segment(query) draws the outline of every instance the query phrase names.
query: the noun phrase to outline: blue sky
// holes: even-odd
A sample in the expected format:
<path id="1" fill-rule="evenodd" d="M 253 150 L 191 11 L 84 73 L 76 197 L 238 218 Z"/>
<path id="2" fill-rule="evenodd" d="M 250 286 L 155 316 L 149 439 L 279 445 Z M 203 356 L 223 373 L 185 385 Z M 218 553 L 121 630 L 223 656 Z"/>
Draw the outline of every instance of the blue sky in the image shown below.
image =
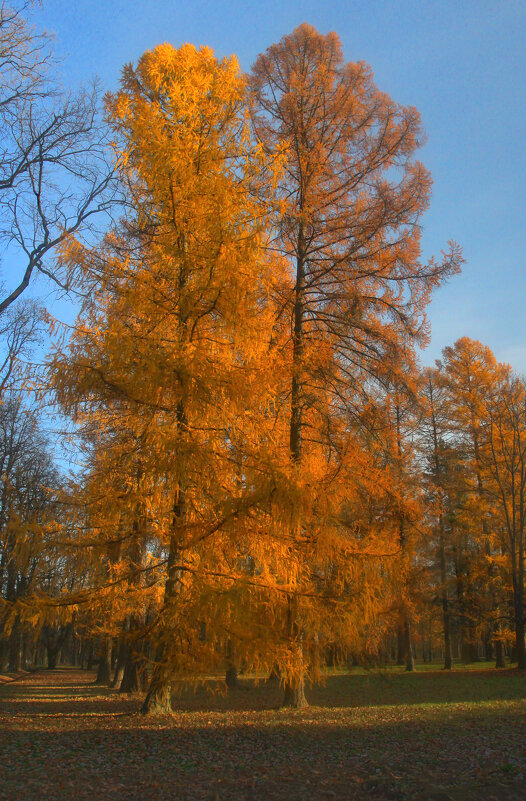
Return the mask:
<path id="1" fill-rule="evenodd" d="M 428 136 L 420 157 L 435 179 L 431 207 L 424 219 L 424 255 L 438 254 L 450 238 L 462 244 L 467 262 L 462 273 L 437 292 L 428 311 L 432 326 L 432 343 L 422 357 L 430 365 L 444 347 L 465 335 L 489 345 L 499 360 L 509 362 L 517 371 L 526 372 L 526 136 L 526 0 L 398 0 L 352 0 L 243 2 L 202 0 L 162 2 L 158 0 L 46 0 L 34 18 L 38 26 L 55 32 L 57 54 L 65 59 L 64 80 L 74 86 L 98 75 L 104 87 L 115 89 L 123 63 L 136 60 L 142 52 L 166 40 L 176 46 L 186 41 L 211 46 L 219 56 L 235 53 L 247 71 L 259 53 L 305 20 L 323 33 L 335 30 L 342 40 L 346 60 L 364 60 L 372 66 L 378 87 L 391 95 L 395 101 L 418 107 Z"/>

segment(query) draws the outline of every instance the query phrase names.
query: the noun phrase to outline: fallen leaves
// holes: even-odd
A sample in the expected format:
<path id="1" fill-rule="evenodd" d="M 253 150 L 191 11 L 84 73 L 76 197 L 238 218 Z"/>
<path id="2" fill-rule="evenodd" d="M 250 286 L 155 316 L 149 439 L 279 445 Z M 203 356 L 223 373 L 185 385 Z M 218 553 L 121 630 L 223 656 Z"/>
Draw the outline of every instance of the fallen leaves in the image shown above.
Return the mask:
<path id="1" fill-rule="evenodd" d="M 516 673 L 488 671 L 381 676 L 377 674 L 332 676 L 324 688 L 311 688 L 310 699 L 314 705 L 302 711 L 276 710 L 280 690 L 244 680 L 251 692 L 234 692 L 227 696 L 211 695 L 203 688 L 180 696 L 173 717 L 145 718 L 137 713 L 141 702 L 90 684 L 94 677 L 78 670 L 58 670 L 25 677 L 0 689 L 0 799 L 31 801 L 49 796 L 56 801 L 89 801 L 95 794 L 100 801 L 124 797 L 131 801 L 176 798 L 180 801 L 272 801 L 334 798 L 379 801 L 390 799 L 477 799 L 485 786 L 484 798 L 515 799 L 521 796 L 526 770 L 526 755 L 521 745 L 526 735 L 526 679 Z"/>

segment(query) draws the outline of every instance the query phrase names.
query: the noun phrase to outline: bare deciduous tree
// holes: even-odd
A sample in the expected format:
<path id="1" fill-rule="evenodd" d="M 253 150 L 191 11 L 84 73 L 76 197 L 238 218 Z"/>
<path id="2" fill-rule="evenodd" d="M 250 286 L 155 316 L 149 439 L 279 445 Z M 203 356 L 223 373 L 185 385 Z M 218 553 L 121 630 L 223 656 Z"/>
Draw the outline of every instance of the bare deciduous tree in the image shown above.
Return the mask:
<path id="1" fill-rule="evenodd" d="M 0 296 L 0 313 L 4 312 L 25 290 L 36 271 L 42 273 L 66 290 L 68 283 L 53 262 L 53 251 L 70 234 L 91 228 L 97 215 L 109 211 L 113 201 L 113 167 L 109 160 L 105 132 L 98 111 L 99 90 L 95 87 L 74 94 L 63 91 L 57 76 L 51 37 L 45 33 L 36 33 L 26 20 L 25 15 L 32 3 L 26 2 L 14 7 L 2 2 L 0 6 L 0 242 L 8 254 L 8 287 Z"/>

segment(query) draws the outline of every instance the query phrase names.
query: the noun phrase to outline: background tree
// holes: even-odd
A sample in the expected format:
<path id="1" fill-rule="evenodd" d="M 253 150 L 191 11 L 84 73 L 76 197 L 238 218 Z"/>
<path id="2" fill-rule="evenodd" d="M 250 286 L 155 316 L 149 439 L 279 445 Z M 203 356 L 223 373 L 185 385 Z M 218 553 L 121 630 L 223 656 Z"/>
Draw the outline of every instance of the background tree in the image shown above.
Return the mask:
<path id="1" fill-rule="evenodd" d="M 511 587 L 516 658 L 519 670 L 526 670 L 525 621 L 524 613 L 525 571 L 524 565 L 526 514 L 526 389 L 523 380 L 513 375 L 508 367 L 501 366 L 501 376 L 495 382 L 486 403 L 489 450 L 487 458 L 488 469 L 491 479 L 491 490 L 495 500 L 501 522 L 500 531 L 501 546 L 508 559 Z"/>
<path id="2" fill-rule="evenodd" d="M 444 349 L 437 376 L 446 405 L 450 442 L 454 449 L 459 467 L 456 471 L 456 500 L 453 504 L 457 528 L 457 555 L 456 560 L 458 600 L 463 632 L 463 658 L 469 660 L 473 658 L 476 637 L 483 635 L 488 643 L 499 642 L 497 621 L 492 621 L 493 611 L 497 605 L 496 586 L 499 581 L 494 559 L 496 546 L 492 502 L 489 494 L 487 465 L 488 447 L 486 404 L 501 376 L 502 369 L 489 349 L 480 343 L 464 337 L 451 346 Z"/>
<path id="3" fill-rule="evenodd" d="M 4 396 L 0 411 L 0 580 L 1 597 L 4 602 L 0 608 L 0 664 L 7 658 L 9 670 L 16 671 L 33 657 L 31 646 L 39 630 L 25 622 L 16 605 L 42 589 L 52 568 L 51 550 L 57 515 L 56 503 L 60 482 L 48 444 L 40 430 L 34 413 L 24 407 L 19 395 Z"/>
<path id="4" fill-rule="evenodd" d="M 33 5 L 29 1 L 13 5 L 2 1 L 0 8 L 0 237 L 7 254 L 10 278 L 18 273 L 20 277 L 1 290 L 0 313 L 16 300 L 27 287 L 34 273 L 40 272 L 64 288 L 64 277 L 52 262 L 53 250 L 68 235 L 88 229 L 99 213 L 109 211 L 113 201 L 112 185 L 113 167 L 108 160 L 107 137 L 99 116 L 97 90 L 81 91 L 75 95 L 63 93 L 58 78 L 49 34 L 35 32 L 24 16 Z"/>

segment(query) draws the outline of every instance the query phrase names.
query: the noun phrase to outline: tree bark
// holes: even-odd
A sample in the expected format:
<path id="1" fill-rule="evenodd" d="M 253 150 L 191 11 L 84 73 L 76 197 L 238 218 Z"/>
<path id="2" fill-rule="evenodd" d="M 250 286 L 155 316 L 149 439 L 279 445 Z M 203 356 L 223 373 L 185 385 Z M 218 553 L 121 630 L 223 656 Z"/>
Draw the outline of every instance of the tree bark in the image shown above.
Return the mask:
<path id="1" fill-rule="evenodd" d="M 141 710 L 141 714 L 158 715 L 168 715 L 172 714 L 171 697 L 171 685 L 165 681 L 162 675 L 156 674 L 155 669 L 154 671 L 146 697 Z"/>
<path id="2" fill-rule="evenodd" d="M 127 647 L 126 658 L 123 671 L 122 681 L 119 687 L 119 692 L 126 693 L 134 693 L 139 691 L 142 689 L 139 675 L 139 664 L 142 657 L 133 649 L 133 644 L 129 644 Z"/>
<path id="3" fill-rule="evenodd" d="M 19 616 L 17 615 L 12 627 L 9 639 L 9 661 L 8 668 L 10 672 L 18 672 L 21 667 L 21 629 Z"/>
<path id="4" fill-rule="evenodd" d="M 505 668 L 505 656 L 504 645 L 501 639 L 495 639 L 495 668 L 500 669 Z"/>
<path id="5" fill-rule="evenodd" d="M 127 643 L 121 638 L 119 645 L 116 664 L 113 678 L 110 687 L 120 689 L 124 675 L 128 648 Z"/>
<path id="6" fill-rule="evenodd" d="M 290 641 L 295 640 L 297 663 L 297 673 L 286 679 L 284 685 L 284 693 L 281 707 L 303 708 L 308 706 L 304 688 L 304 658 L 301 632 L 298 627 L 296 609 L 297 599 L 289 597 L 288 602 L 287 620 L 288 636 Z"/>
<path id="7" fill-rule="evenodd" d="M 415 670 L 415 666 L 414 659 L 412 641 L 412 631 L 411 622 L 407 616 L 404 622 L 404 635 L 406 652 L 405 671 L 411 672 Z"/>
<path id="8" fill-rule="evenodd" d="M 178 565 L 181 558 L 181 537 L 180 528 L 185 522 L 187 511 L 186 492 L 180 479 L 174 498 L 172 524 L 172 534 L 170 538 L 163 606 L 160 617 L 162 628 L 166 618 L 169 618 L 170 610 L 176 602 L 179 591 L 180 569 Z M 161 639 L 156 650 L 155 663 L 148 691 L 141 709 L 141 714 L 171 714 L 171 680 L 166 674 L 166 670 L 163 664 L 166 656 L 166 649 L 163 641 L 161 627 Z M 187 418 L 184 403 L 180 401 L 177 407 L 177 416 L 178 426 L 181 431 L 185 431 L 187 427 Z M 185 279 L 182 274 L 179 285 L 184 286 Z"/>
<path id="9" fill-rule="evenodd" d="M 285 682 L 284 689 L 284 694 L 282 703 L 282 707 L 295 708 L 300 709 L 308 706 L 308 702 L 305 695 L 304 679 L 303 675 Z"/>
<path id="10" fill-rule="evenodd" d="M 449 608 L 449 600 L 447 586 L 446 556 L 445 551 L 445 542 L 443 516 L 440 515 L 439 523 L 440 531 L 439 553 L 440 565 L 442 603 L 443 630 L 444 638 L 444 670 L 451 670 L 453 665 L 451 641 L 451 624 Z"/>
<path id="11" fill-rule="evenodd" d="M 228 690 L 233 690 L 239 688 L 238 673 L 236 665 L 232 663 L 227 667 L 225 675 L 225 682 L 227 686 Z"/>
<path id="12" fill-rule="evenodd" d="M 59 648 L 56 644 L 51 644 L 46 647 L 47 657 L 47 669 L 55 669 L 57 664 Z"/>
<path id="13" fill-rule="evenodd" d="M 95 684 L 100 685 L 105 684 L 109 685 L 111 681 L 111 661 L 112 639 L 108 637 L 102 641 L 100 652 L 100 655 L 97 674 Z"/>

